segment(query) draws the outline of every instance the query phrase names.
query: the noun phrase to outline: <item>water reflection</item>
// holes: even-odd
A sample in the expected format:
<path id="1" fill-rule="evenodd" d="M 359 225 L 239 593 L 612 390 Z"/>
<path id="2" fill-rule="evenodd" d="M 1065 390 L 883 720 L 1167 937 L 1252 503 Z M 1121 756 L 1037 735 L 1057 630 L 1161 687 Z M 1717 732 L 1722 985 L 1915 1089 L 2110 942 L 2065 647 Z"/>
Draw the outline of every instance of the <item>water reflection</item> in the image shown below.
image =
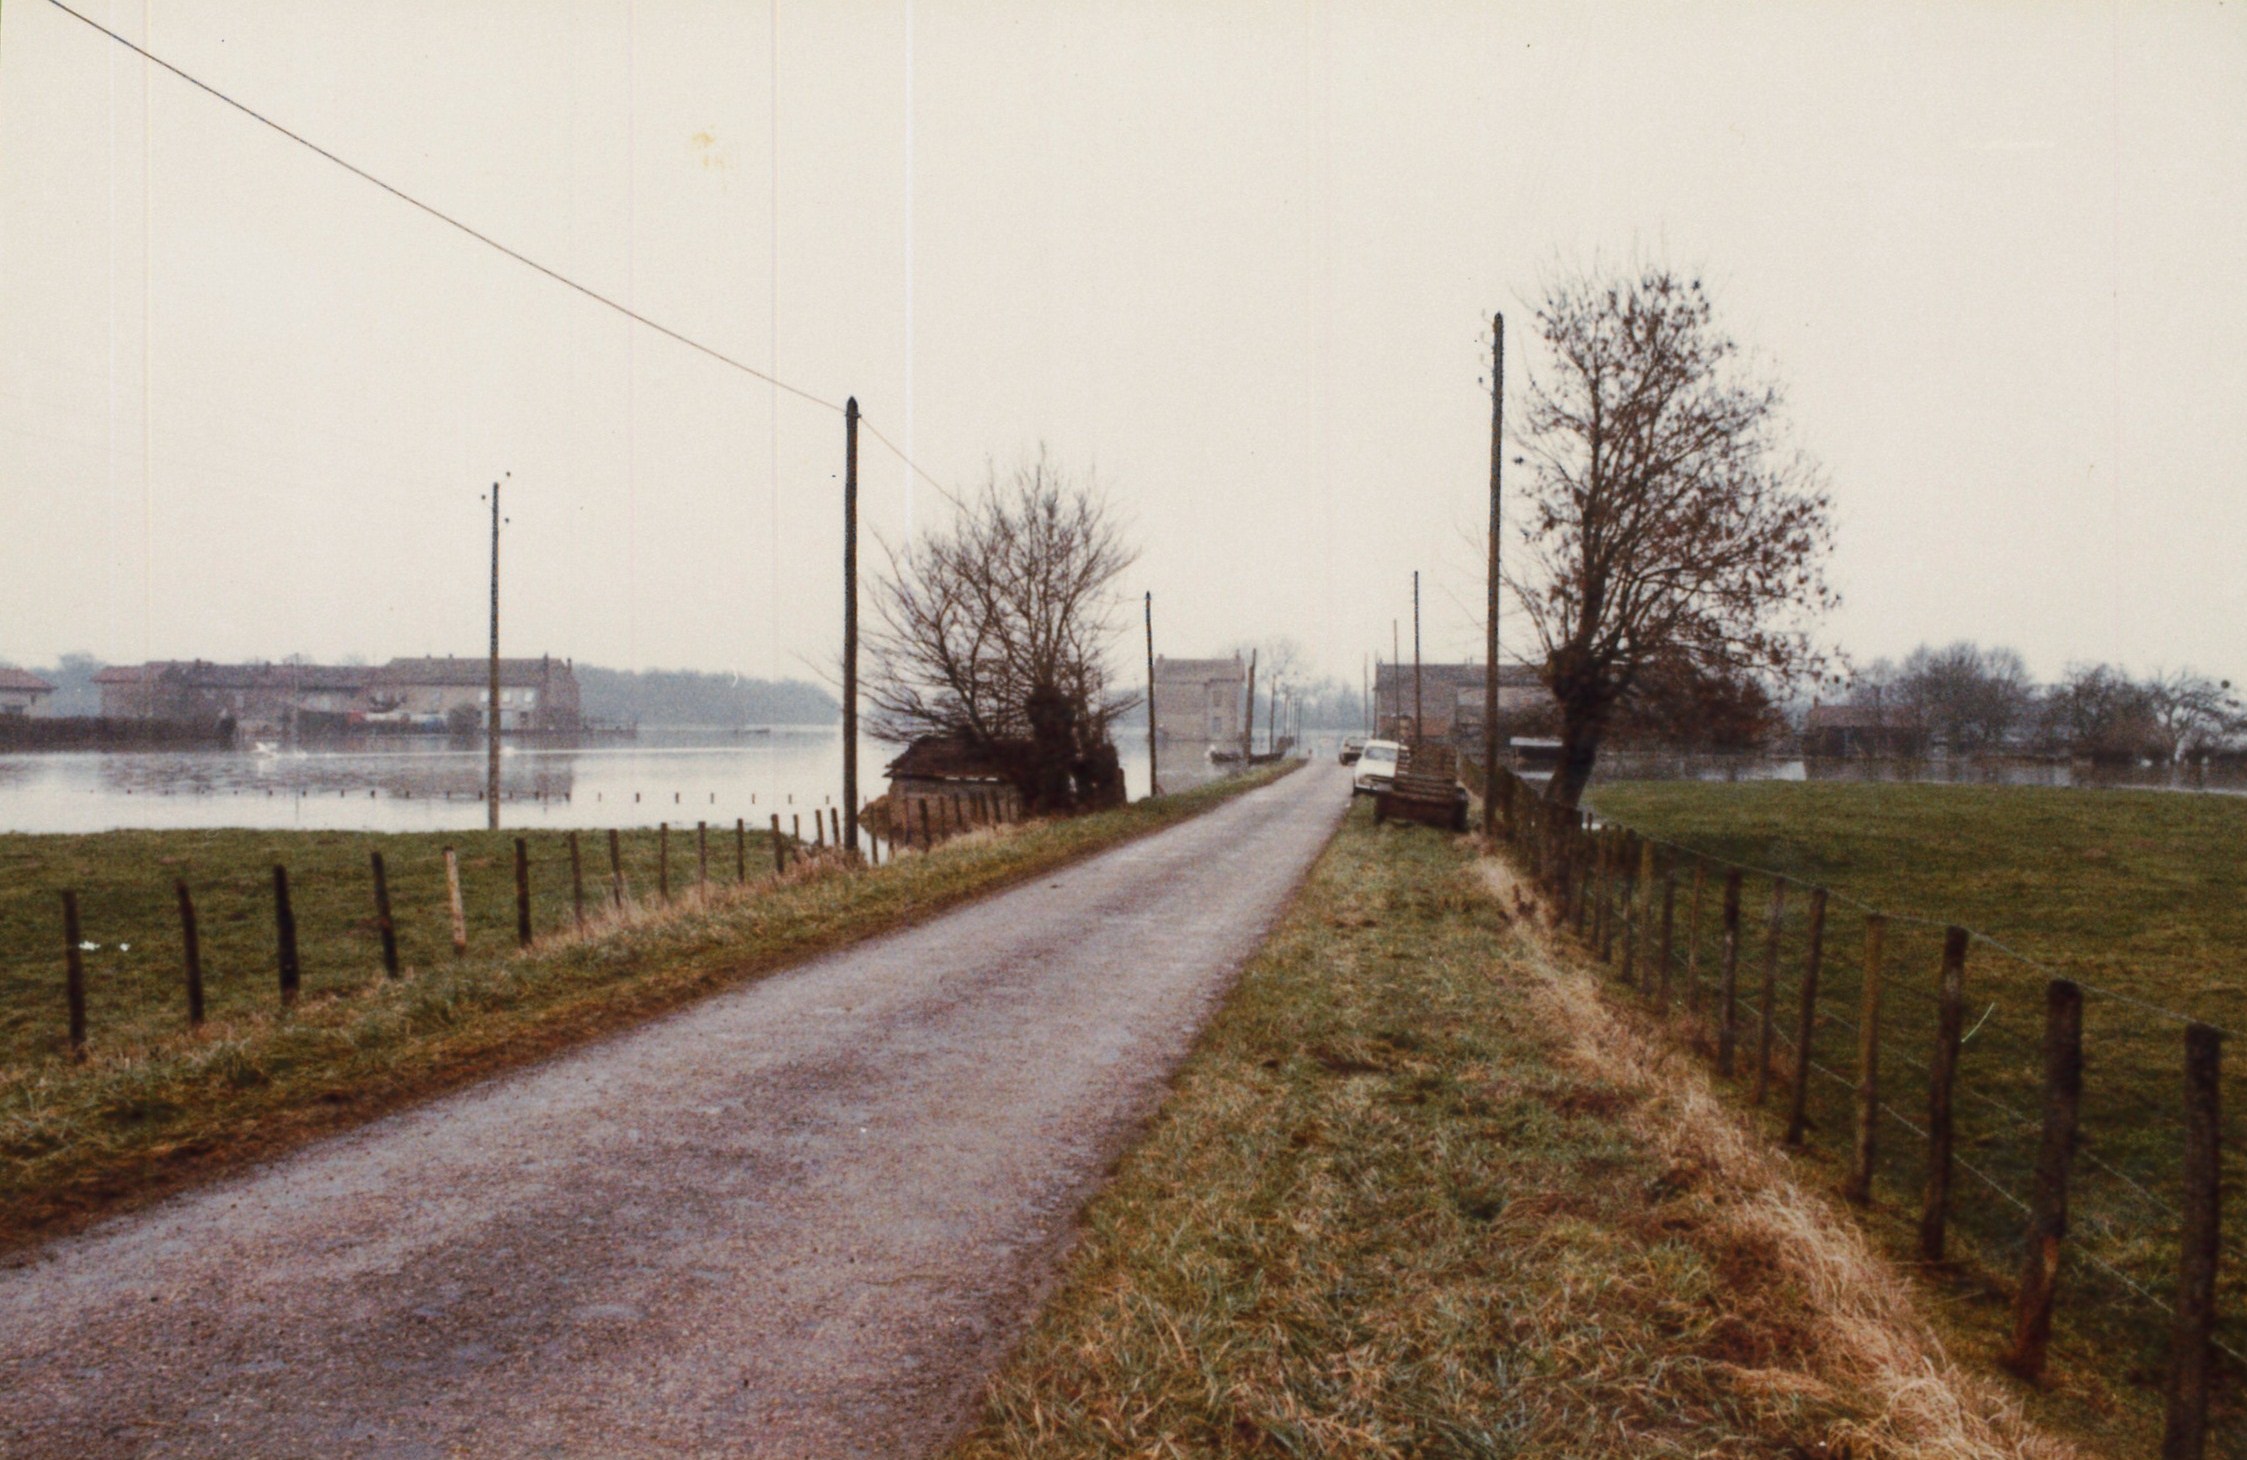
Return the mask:
<path id="1" fill-rule="evenodd" d="M 284 827 L 407 831 L 483 826 L 486 759 L 481 746 L 439 740 L 329 747 L 277 754 L 223 751 L 16 754 L 0 756 L 0 831 L 87 832 L 132 827 Z M 502 824 L 531 827 L 599 827 L 749 820 L 836 804 L 841 792 L 841 737 L 834 727 L 781 727 L 763 733 L 647 731 L 636 741 L 574 746 L 528 743 L 504 746 L 501 768 Z M 1200 746 L 1165 743 L 1160 760 L 1165 789 L 1182 790 L 1220 776 Z M 870 798 L 886 789 L 883 769 L 898 747 L 863 739 L 860 746 L 861 794 Z M 1145 736 L 1123 733 L 1118 738 L 1129 795 L 1146 793 L 1148 764 Z"/>
<path id="2" fill-rule="evenodd" d="M 1965 784 L 2165 790 L 2247 795 L 2247 768 L 2198 766 L 2106 766 L 2005 757 L 1970 757 L 1927 759 L 1813 759 L 1734 755 L 1694 755 L 1660 752 L 1626 751 L 1603 753 L 1595 771 L 1594 784 L 1634 780 L 1759 781 L 1763 780 Z"/>

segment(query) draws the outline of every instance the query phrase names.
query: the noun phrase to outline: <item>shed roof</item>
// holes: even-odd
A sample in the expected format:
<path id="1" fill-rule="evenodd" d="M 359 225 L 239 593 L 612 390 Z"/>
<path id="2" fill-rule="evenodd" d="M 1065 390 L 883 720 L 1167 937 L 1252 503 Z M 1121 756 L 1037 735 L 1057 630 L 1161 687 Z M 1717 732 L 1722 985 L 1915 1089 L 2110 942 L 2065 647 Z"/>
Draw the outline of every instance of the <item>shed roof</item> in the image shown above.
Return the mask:
<path id="1" fill-rule="evenodd" d="M 23 670 L 0 666 L 0 690 L 33 693 L 52 693 L 56 687 L 38 676 Z"/>
<path id="2" fill-rule="evenodd" d="M 973 744 L 960 735 L 925 736 L 912 742 L 902 754 L 888 765 L 886 772 L 890 778 L 981 780 L 1005 779 L 1005 772 L 999 752 L 992 748 Z"/>

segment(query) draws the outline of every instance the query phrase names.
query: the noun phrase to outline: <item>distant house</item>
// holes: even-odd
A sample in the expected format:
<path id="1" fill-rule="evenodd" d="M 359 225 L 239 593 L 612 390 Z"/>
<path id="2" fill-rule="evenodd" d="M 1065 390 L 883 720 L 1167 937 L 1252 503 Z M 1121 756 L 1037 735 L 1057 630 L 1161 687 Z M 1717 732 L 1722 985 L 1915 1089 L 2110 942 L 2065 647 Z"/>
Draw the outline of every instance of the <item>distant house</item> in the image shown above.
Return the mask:
<path id="1" fill-rule="evenodd" d="M 458 708 L 474 713 L 478 728 L 485 726 L 489 697 L 489 662 L 486 658 L 396 658 L 376 672 L 368 692 L 368 712 L 381 715 L 447 718 Z M 544 657 L 500 659 L 500 729 L 509 732 L 562 733 L 578 731 L 582 724 L 579 689 L 571 662 Z"/>
<path id="2" fill-rule="evenodd" d="M 1481 736 L 1482 710 L 1486 671 L 1481 663 L 1422 663 L 1418 669 L 1418 701 L 1425 723 L 1421 732 L 1429 739 L 1449 741 Z M 1410 739 L 1415 708 L 1415 669 L 1411 664 L 1378 664 L 1374 683 L 1376 720 L 1385 732 Z M 1529 714 L 1553 704 L 1536 665 L 1514 663 L 1501 665 L 1499 680 L 1500 717 Z"/>
<path id="3" fill-rule="evenodd" d="M 346 713 L 361 698 L 374 671 L 364 667 L 340 667 L 281 663 L 227 664 L 199 661 L 157 661 L 135 666 L 110 666 L 93 676 L 101 694 L 101 716 L 106 719 L 163 721 L 180 724 L 232 723 L 247 734 L 282 734 L 296 730 L 306 712 Z"/>
<path id="4" fill-rule="evenodd" d="M 34 713 L 41 701 L 55 692 L 55 686 L 40 677 L 19 669 L 0 667 L 0 716 L 22 717 Z"/>
<path id="5" fill-rule="evenodd" d="M 1802 754 L 1814 758 L 1840 758 L 1858 756 L 1917 755 L 1924 749 L 1927 737 L 1921 719 L 1908 706 L 1865 704 L 1815 705 L 1807 712 L 1802 738 Z"/>
<path id="6" fill-rule="evenodd" d="M 1236 655 L 1226 659 L 1177 659 L 1158 657 L 1155 663 L 1153 689 L 1156 731 L 1162 739 L 1227 742 L 1236 741 L 1242 736 L 1247 676 L 1246 664 Z"/>

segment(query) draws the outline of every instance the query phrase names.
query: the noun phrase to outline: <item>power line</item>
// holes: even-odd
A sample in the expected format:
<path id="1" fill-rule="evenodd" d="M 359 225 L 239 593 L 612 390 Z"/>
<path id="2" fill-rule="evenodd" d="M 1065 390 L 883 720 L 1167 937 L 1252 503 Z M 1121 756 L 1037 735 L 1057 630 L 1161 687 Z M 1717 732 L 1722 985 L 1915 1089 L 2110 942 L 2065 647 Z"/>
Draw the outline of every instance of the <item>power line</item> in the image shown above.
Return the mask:
<path id="1" fill-rule="evenodd" d="M 60 0 L 48 0 L 57 9 L 143 58 L 255 121 L 400 200 L 515 261 L 629 319 L 713 359 L 811 403 L 840 414 L 842 406 L 785 381 L 654 320 L 502 242 L 332 152 L 94 20 Z"/>
<path id="2" fill-rule="evenodd" d="M 805 401 L 841 415 L 844 406 L 784 380 L 650 318 L 631 307 L 531 257 L 340 156 L 103 25 L 60 0 L 48 0 L 51 5 L 103 36 L 269 129 L 487 247 L 618 314 L 710 358 Z M 861 428 L 909 469 L 958 508 L 961 499 L 861 415 Z"/>

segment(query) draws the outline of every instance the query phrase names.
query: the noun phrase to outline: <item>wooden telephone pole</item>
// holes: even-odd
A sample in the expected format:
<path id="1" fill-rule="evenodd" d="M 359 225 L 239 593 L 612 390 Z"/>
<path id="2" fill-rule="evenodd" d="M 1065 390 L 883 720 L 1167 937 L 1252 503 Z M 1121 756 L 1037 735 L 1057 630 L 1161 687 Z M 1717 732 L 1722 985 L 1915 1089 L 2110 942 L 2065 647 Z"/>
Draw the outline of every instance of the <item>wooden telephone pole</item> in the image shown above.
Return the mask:
<path id="1" fill-rule="evenodd" d="M 1157 714 L 1155 699 L 1155 659 L 1152 626 L 1151 591 L 1147 591 L 1144 602 L 1147 664 L 1148 670 L 1148 708 L 1147 715 L 1149 750 L 1149 796 L 1159 795 L 1158 737 Z"/>
<path id="2" fill-rule="evenodd" d="M 842 680 L 843 785 L 842 789 L 843 841 L 845 852 L 856 853 L 859 842 L 857 657 L 858 653 L 857 586 L 857 501 L 859 408 L 854 395 L 845 402 L 846 462 L 844 493 L 844 645 Z"/>
<path id="3" fill-rule="evenodd" d="M 501 482 L 495 481 L 491 489 L 491 539 L 487 729 L 487 826 L 492 830 L 500 829 L 501 699 L 500 621 L 500 586 Z M 505 473 L 502 480 L 512 476 Z"/>
<path id="4" fill-rule="evenodd" d="M 1415 713 L 1412 745 L 1416 750 L 1424 738 L 1424 714 L 1422 685 L 1421 629 L 1419 571 L 1414 570 L 1412 600 L 1415 625 L 1414 677 L 1413 681 Z"/>
<path id="5" fill-rule="evenodd" d="M 1500 679 L 1501 501 L 1504 322 L 1502 312 L 1494 314 L 1493 403 L 1491 434 L 1489 525 L 1486 619 L 1486 681 L 1484 691 L 1484 758 L 1482 830 L 1486 839 L 1495 839 L 1497 832 Z"/>

